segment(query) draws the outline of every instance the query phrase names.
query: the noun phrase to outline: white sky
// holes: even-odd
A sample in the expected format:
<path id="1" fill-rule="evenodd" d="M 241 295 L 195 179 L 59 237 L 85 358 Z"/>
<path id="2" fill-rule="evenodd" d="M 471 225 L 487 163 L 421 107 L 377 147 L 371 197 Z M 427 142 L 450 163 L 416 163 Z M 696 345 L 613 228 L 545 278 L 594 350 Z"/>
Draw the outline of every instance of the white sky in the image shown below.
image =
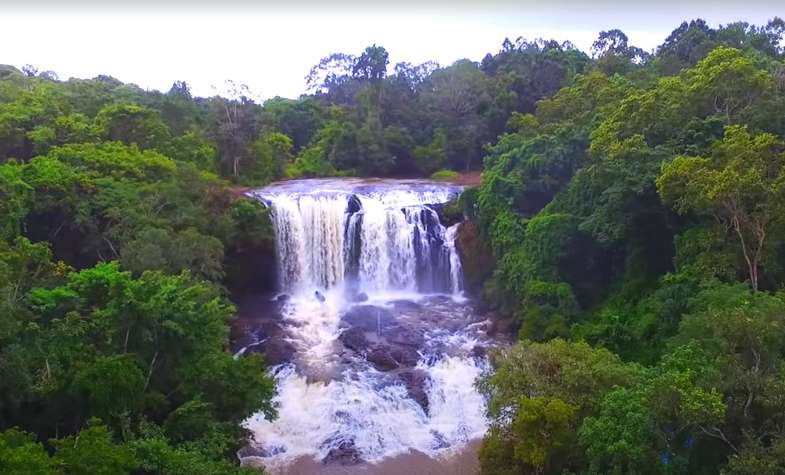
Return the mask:
<path id="1" fill-rule="evenodd" d="M 259 99 L 277 96 L 296 97 L 304 91 L 304 77 L 312 65 L 331 52 L 358 53 L 375 42 L 389 51 L 391 66 L 400 61 L 417 63 L 432 59 L 445 66 L 462 57 L 478 61 L 488 52 L 496 52 L 505 37 L 568 39 L 587 52 L 601 29 L 620 28 L 630 37 L 630 43 L 651 51 L 683 20 L 700 17 L 714 25 L 742 19 L 760 25 L 776 15 L 785 16 L 785 6 L 776 2 L 710 2 L 661 0 L 651 7 L 617 4 L 612 1 L 577 2 L 553 0 L 542 4 L 524 1 L 483 6 L 431 4 L 424 6 L 413 3 L 371 9 L 358 4 L 330 8 L 296 3 L 252 7 L 230 3 L 218 11 L 218 3 L 206 7 L 149 5 L 101 11 L 86 5 L 56 14 L 57 6 L 39 6 L 35 12 L 26 4 L 8 8 L 0 18 L 0 64 L 31 64 L 42 70 L 54 70 L 63 79 L 107 74 L 146 88 L 167 91 L 174 80 L 186 80 L 195 95 L 213 95 L 212 85 L 221 87 L 225 79 L 247 84 Z"/>

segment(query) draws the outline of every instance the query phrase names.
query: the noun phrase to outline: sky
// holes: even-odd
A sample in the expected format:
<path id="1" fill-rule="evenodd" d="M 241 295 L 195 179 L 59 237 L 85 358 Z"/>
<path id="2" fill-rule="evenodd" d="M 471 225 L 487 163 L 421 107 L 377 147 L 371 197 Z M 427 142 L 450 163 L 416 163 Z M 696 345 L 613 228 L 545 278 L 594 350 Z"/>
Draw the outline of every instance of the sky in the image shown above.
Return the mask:
<path id="1" fill-rule="evenodd" d="M 41 70 L 53 70 L 63 79 L 107 74 L 147 89 L 167 90 L 176 79 L 188 82 L 194 95 L 207 96 L 223 91 L 226 78 L 248 86 L 258 100 L 278 96 L 294 98 L 305 92 L 305 75 L 319 59 L 333 52 L 357 54 L 371 44 L 383 45 L 390 54 L 390 67 L 399 61 L 418 63 L 433 59 L 444 66 L 463 58 L 479 61 L 487 52 L 497 52 L 504 38 L 552 38 L 560 41 L 569 40 L 588 53 L 599 31 L 618 27 L 628 35 L 631 44 L 652 51 L 684 20 L 701 17 L 714 26 L 740 20 L 762 25 L 776 15 L 785 16 L 785 7 L 778 1 L 660 0 L 656 2 L 552 0 L 546 2 L 501 0 L 483 2 L 466 0 L 401 0 L 391 3 L 351 0 L 336 2 L 309 0 L 267 1 L 233 0 L 193 2 L 182 0 L 138 0 L 131 4 L 116 3 L 67 2 L 27 0 L 17 2 L 0 1 L 0 63 L 20 67 L 29 63 Z"/>

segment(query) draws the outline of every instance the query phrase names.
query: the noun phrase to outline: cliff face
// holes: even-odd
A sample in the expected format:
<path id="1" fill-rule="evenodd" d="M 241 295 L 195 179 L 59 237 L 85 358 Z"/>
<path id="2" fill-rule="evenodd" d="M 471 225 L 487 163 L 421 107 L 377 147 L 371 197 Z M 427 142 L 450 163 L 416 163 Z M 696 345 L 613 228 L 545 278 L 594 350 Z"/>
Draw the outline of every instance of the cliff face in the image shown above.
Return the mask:
<path id="1" fill-rule="evenodd" d="M 460 256 L 462 265 L 465 289 L 470 295 L 479 296 L 482 290 L 483 283 L 490 277 L 494 266 L 494 259 L 490 249 L 484 241 L 480 233 L 479 227 L 471 220 L 465 220 L 459 225 L 457 237 L 456 247 Z"/>

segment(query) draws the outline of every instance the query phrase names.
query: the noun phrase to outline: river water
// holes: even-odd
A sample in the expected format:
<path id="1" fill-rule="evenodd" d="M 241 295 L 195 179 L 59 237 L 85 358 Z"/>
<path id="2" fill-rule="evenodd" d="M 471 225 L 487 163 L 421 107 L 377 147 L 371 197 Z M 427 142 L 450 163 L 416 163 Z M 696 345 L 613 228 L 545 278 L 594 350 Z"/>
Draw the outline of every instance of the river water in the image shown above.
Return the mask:
<path id="1" fill-rule="evenodd" d="M 479 316 L 472 301 L 463 296 L 460 257 L 454 241 L 460 224 L 443 225 L 437 209 L 460 194 L 460 187 L 419 180 L 383 180 L 331 179 L 280 182 L 250 193 L 271 208 L 278 256 L 279 293 L 258 298 L 252 311 L 246 311 L 237 325 L 242 336 L 236 343 L 238 354 L 254 350 L 264 354 L 278 385 L 278 418 L 271 422 L 257 414 L 244 423 L 254 436 L 249 446 L 239 453 L 243 464 L 262 465 L 272 473 L 387 473 L 398 464 L 415 463 L 447 467 L 449 457 L 473 452 L 487 428 L 484 399 L 475 388 L 475 380 L 489 368 L 485 350 L 495 344 L 487 334 L 488 323 Z M 351 467 L 364 472 L 338 472 Z"/>

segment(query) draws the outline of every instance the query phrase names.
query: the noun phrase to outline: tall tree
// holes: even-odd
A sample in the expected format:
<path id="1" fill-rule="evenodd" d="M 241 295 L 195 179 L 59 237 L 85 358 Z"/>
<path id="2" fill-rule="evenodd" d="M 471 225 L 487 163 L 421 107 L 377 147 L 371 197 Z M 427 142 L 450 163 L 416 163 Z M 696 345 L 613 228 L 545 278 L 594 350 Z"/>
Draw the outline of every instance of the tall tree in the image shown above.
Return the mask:
<path id="1" fill-rule="evenodd" d="M 752 288 L 757 291 L 759 287 L 759 267 L 763 258 L 768 231 L 781 217 L 781 210 L 785 201 L 785 144 L 775 136 L 765 133 L 753 135 L 743 126 L 731 126 L 725 129 L 725 137 L 713 146 L 710 157 L 698 157 L 680 156 L 662 166 L 662 172 L 657 182 L 660 195 L 680 213 L 693 212 L 709 214 L 729 227 L 738 238 Z"/>

